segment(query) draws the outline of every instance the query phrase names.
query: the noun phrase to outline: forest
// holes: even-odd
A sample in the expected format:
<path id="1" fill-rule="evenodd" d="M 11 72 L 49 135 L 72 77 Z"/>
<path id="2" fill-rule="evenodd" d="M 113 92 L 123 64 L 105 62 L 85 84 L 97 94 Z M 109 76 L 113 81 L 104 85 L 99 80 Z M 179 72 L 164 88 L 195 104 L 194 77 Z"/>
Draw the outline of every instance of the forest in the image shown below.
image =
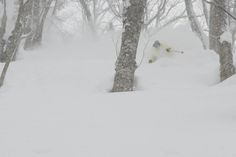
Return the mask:
<path id="1" fill-rule="evenodd" d="M 0 0 L 0 157 L 128 157 L 218 157 L 236 157 L 236 152 L 236 57 L 236 0 Z"/>

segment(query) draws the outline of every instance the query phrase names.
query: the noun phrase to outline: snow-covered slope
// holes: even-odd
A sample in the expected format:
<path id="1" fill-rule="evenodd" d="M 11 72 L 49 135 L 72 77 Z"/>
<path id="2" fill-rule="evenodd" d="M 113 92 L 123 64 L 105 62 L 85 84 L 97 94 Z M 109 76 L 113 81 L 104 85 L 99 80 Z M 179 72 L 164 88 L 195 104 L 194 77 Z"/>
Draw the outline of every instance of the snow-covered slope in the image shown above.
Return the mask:
<path id="1" fill-rule="evenodd" d="M 135 157 L 216 157 L 236 157 L 236 77 L 232 77 L 219 85 L 218 56 L 211 52 L 206 52 L 193 46 L 196 39 L 187 40 L 179 37 L 177 41 L 173 36 L 168 39 L 159 33 L 156 38 L 162 39 L 185 51 L 184 55 L 179 54 L 172 58 L 162 58 L 153 64 L 143 63 L 137 71 L 137 91 L 128 93 L 108 93 L 111 88 L 114 71 L 115 52 L 110 38 L 104 37 L 98 42 L 77 41 L 77 45 L 73 47 L 59 44 L 54 48 L 46 47 L 40 50 L 32 52 L 22 52 L 18 61 L 13 63 L 9 70 L 4 87 L 0 91 L 0 157 Z M 180 35 L 184 28 L 174 30 Z M 192 50 L 189 43 L 193 45 Z"/>

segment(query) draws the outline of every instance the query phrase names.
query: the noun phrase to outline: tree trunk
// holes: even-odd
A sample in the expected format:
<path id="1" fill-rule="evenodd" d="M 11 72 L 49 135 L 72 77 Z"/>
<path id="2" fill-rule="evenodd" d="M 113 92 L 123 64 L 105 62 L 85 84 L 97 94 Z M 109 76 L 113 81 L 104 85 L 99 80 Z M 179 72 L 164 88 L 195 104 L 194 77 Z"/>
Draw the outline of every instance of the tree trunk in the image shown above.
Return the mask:
<path id="1" fill-rule="evenodd" d="M 231 41 L 221 41 L 225 39 L 221 39 L 226 32 L 230 30 L 228 30 L 228 25 L 227 20 L 228 22 L 228 18 L 227 14 L 221 9 L 224 8 L 226 11 L 226 7 L 227 1 L 223 0 L 212 0 L 213 4 L 211 4 L 210 21 L 210 39 L 211 47 L 215 52 L 219 54 L 220 66 L 220 77 L 221 81 L 223 81 L 228 78 L 235 74 L 235 68 L 233 64 L 233 60 L 232 49 Z M 222 8 L 221 8 L 216 5 L 220 5 Z"/>
<path id="2" fill-rule="evenodd" d="M 27 37 L 25 41 L 24 48 L 25 50 L 29 50 L 33 48 L 34 47 L 34 43 L 33 43 L 32 39 L 36 32 L 38 25 L 39 27 L 40 17 L 40 1 L 36 0 L 32 0 L 31 9 L 30 24 L 30 29 L 31 29 L 30 33 Z"/>
<path id="3" fill-rule="evenodd" d="M 41 45 L 42 44 L 43 32 L 46 19 L 47 16 L 50 9 L 51 5 L 53 1 L 54 0 L 49 0 L 46 5 L 43 11 L 40 22 L 32 39 L 32 43 L 33 42 L 35 47 L 37 47 Z"/>
<path id="4" fill-rule="evenodd" d="M 193 8 L 192 0 L 185 0 L 185 4 L 188 17 L 191 27 L 192 30 L 197 36 L 201 41 L 204 49 L 207 49 L 208 46 L 205 34 L 204 33 L 197 18 Z"/>
<path id="5" fill-rule="evenodd" d="M 206 21 L 207 26 L 209 26 L 209 13 L 206 3 L 205 4 L 204 0 L 202 0 L 202 4 L 204 16 Z"/>
<path id="6" fill-rule="evenodd" d="M 59 10 L 61 10 L 63 6 L 64 5 L 66 0 L 55 0 L 55 4 L 52 12 L 52 15 L 55 16 Z"/>
<path id="7" fill-rule="evenodd" d="M 232 26 L 233 24 L 232 28 L 233 26 L 232 31 L 232 52 L 235 53 L 235 47 L 236 33 L 236 21 L 231 22 L 233 23 Z M 236 0 L 234 0 L 233 15 L 236 16 Z"/>
<path id="8" fill-rule="evenodd" d="M 33 49 L 40 46 L 42 43 L 43 30 L 46 18 L 50 9 L 51 5 L 53 1 L 54 0 L 48 0 L 44 7 L 45 8 L 40 9 L 40 4 L 38 0 L 34 0 L 33 2 L 32 13 L 32 19 L 31 32 L 29 36 L 27 38 L 24 47 L 24 49 L 29 50 Z M 42 10 L 41 12 L 40 14 L 40 10 Z M 41 18 L 40 16 L 41 14 Z"/>
<path id="9" fill-rule="evenodd" d="M 146 5 L 146 0 L 123 0 L 123 27 L 124 31 L 122 34 L 122 41 L 120 53 L 117 59 L 116 64 L 116 71 L 112 92 L 120 92 L 133 91 L 134 89 L 134 74 L 137 67 L 136 62 L 136 54 L 140 35 L 142 26 L 144 22 L 143 20 L 144 16 L 144 9 Z"/>
<path id="10" fill-rule="evenodd" d="M 86 17 L 88 26 L 92 34 L 93 32 L 93 35 L 96 35 L 96 32 L 94 20 L 92 16 L 92 14 L 88 6 L 85 1 L 86 0 L 79 0 L 83 10 Z"/>
<path id="11" fill-rule="evenodd" d="M 25 17 L 23 16 L 24 14 L 24 5 L 23 0 L 20 0 L 20 4 L 17 18 L 16 22 L 15 27 L 12 32 L 7 41 L 6 47 L 3 53 L 0 54 L 0 62 L 6 62 L 12 59 L 13 52 L 14 54 L 17 49 L 19 44 L 19 42 L 23 33 L 23 28 L 24 24 L 23 22 Z"/>
<path id="12" fill-rule="evenodd" d="M 6 74 L 9 66 L 12 60 L 13 56 L 15 56 L 17 50 L 20 42 L 21 41 L 21 37 L 23 33 L 23 22 L 24 16 L 23 18 L 24 12 L 24 5 L 23 0 L 19 0 L 19 9 L 17 18 L 14 30 L 13 30 L 11 35 L 8 39 L 5 51 L 0 55 L 0 61 L 5 63 L 3 70 L 0 77 L 0 87 L 3 85 Z"/>
<path id="13" fill-rule="evenodd" d="M 0 30 L 0 55 L 3 53 L 5 45 L 6 41 L 5 43 L 4 37 L 6 30 L 7 19 L 6 8 L 6 0 L 4 0 L 2 1 L 3 5 L 3 9 L 4 8 L 2 17 L 1 21 Z"/>
<path id="14" fill-rule="evenodd" d="M 223 41 L 223 43 L 221 44 L 220 57 L 220 75 L 221 81 L 223 81 L 228 78 L 235 74 L 235 68 L 233 64 L 233 57 L 232 52 L 231 43 L 227 42 L 228 41 Z"/>
<path id="15" fill-rule="evenodd" d="M 210 12 L 209 29 L 209 47 L 210 49 L 215 51 L 215 52 L 219 53 L 220 46 L 220 42 L 219 41 L 220 37 L 224 32 L 223 28 L 225 28 L 227 16 L 226 15 L 220 8 L 212 4 L 210 7 Z M 224 0 L 212 0 L 212 2 L 217 4 L 225 8 L 226 7 L 225 4 Z"/>

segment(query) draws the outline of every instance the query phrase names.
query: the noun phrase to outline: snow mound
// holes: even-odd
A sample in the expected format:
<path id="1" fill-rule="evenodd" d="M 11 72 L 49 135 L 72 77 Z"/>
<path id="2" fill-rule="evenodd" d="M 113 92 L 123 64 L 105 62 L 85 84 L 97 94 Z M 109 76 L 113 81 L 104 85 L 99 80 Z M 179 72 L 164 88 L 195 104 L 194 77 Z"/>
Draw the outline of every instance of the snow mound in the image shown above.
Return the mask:
<path id="1" fill-rule="evenodd" d="M 221 83 L 220 82 L 219 86 L 224 87 L 231 87 L 236 86 L 236 75 L 234 75 L 232 76 Z"/>
<path id="2" fill-rule="evenodd" d="M 194 37 L 190 41 L 182 38 L 185 28 L 178 31 L 168 30 L 178 36 L 157 36 L 176 46 L 182 45 L 186 53 L 170 58 L 162 58 L 153 64 L 143 63 L 137 70 L 137 87 L 135 92 L 119 93 L 108 93 L 112 85 L 114 71 L 115 53 L 110 37 L 106 36 L 95 42 L 90 42 L 78 40 L 68 44 L 57 44 L 57 48 L 52 48 L 50 42 L 41 50 L 21 53 L 20 60 L 12 63 L 9 69 L 4 86 L 0 90 L 0 157 L 113 157 L 158 157 L 232 157 L 236 156 L 236 113 L 235 96 L 236 86 L 231 85 L 236 81 L 235 76 L 224 82 L 222 86 L 228 82 L 227 88 L 216 85 L 219 81 L 219 72 L 218 56 L 210 51 L 204 51 L 193 43 Z M 4 64 L 0 64 L 1 69 Z"/>

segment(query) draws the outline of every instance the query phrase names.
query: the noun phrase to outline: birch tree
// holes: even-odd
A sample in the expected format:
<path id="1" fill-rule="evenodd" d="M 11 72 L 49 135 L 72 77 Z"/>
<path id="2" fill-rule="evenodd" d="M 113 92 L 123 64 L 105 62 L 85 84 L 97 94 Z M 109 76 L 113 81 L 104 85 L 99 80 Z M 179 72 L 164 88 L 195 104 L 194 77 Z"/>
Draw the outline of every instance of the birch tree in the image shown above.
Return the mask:
<path id="1" fill-rule="evenodd" d="M 212 51 L 213 50 L 218 53 L 220 48 L 219 43 L 219 39 L 220 37 L 224 32 L 223 28 L 225 28 L 226 22 L 226 15 L 220 8 L 215 5 L 212 4 L 214 3 L 218 3 L 216 4 L 224 7 L 225 5 L 224 0 L 214 0 L 211 2 L 213 2 L 210 6 L 210 11 L 209 28 L 209 47 Z"/>
<path id="2" fill-rule="evenodd" d="M 223 81 L 228 78 L 235 74 L 235 68 L 233 63 L 232 46 L 230 39 L 225 38 L 226 34 L 229 33 L 228 26 L 228 17 L 226 13 L 228 12 L 226 6 L 227 8 L 227 1 L 223 0 L 214 0 L 209 4 L 211 4 L 210 17 L 210 41 L 210 45 L 213 50 L 219 54 L 220 64 L 220 77 L 221 81 Z"/>
<path id="3" fill-rule="evenodd" d="M 201 0 L 203 11 L 206 23 L 209 28 L 209 13 L 208 8 L 204 0 Z"/>
<path id="4" fill-rule="evenodd" d="M 136 62 L 136 54 L 140 35 L 142 26 L 143 26 L 144 21 L 144 9 L 146 5 L 146 0 L 123 0 L 123 25 L 122 42 L 119 56 L 118 57 L 116 62 L 116 66 L 115 70 L 116 70 L 112 92 L 118 92 L 133 91 L 134 89 L 134 74 L 137 67 Z"/>
<path id="5" fill-rule="evenodd" d="M 146 9 L 147 7 L 145 14 L 145 22 L 144 26 L 147 30 L 147 27 L 154 23 L 154 27 L 159 30 L 166 26 L 175 22 L 183 18 L 186 18 L 185 11 L 185 9 L 175 9 L 177 8 L 183 4 L 183 1 L 181 0 L 158 0 L 160 1 L 153 0 L 149 0 Z M 175 10 L 179 10 L 178 12 Z"/>
<path id="6" fill-rule="evenodd" d="M 55 0 L 55 4 L 53 9 L 52 14 L 53 15 L 55 16 L 60 9 L 62 8 L 65 3 L 65 0 Z"/>
<path id="7" fill-rule="evenodd" d="M 184 0 L 147 0 L 147 3 L 145 9 L 145 16 L 143 29 L 148 31 L 152 29 L 149 28 L 154 28 L 154 32 L 151 31 L 150 34 L 152 34 L 160 30 L 165 27 L 178 21 L 178 20 L 186 18 L 186 13 L 185 9 L 182 9 L 183 1 Z M 113 19 L 115 19 L 118 23 L 122 22 L 122 10 L 120 6 L 120 0 L 106 0 L 108 4 L 110 9 L 109 8 L 110 13 L 114 15 Z"/>
<path id="8" fill-rule="evenodd" d="M 30 11 L 31 12 L 29 17 L 28 22 L 27 28 L 31 29 L 30 30 L 29 34 L 25 41 L 24 48 L 25 49 L 29 49 L 35 46 L 34 45 L 34 44 L 32 40 L 33 37 L 36 32 L 36 30 L 39 24 L 40 18 L 40 1 L 36 0 L 32 0 L 32 1 L 29 7 Z"/>
<path id="9" fill-rule="evenodd" d="M 106 1 L 108 0 L 77 0 L 77 3 L 78 1 L 80 5 L 82 10 L 83 19 L 82 19 L 85 24 L 85 30 L 87 30 L 93 34 L 94 35 L 96 35 L 100 32 L 98 31 L 104 32 L 103 28 L 101 29 L 102 26 L 106 25 L 106 26 L 110 24 L 109 23 L 109 22 L 111 19 L 110 15 L 108 15 L 110 9 L 109 2 Z"/>
<path id="10" fill-rule="evenodd" d="M 192 0 L 185 0 L 185 4 L 188 17 L 191 27 L 192 30 L 197 36 L 201 41 L 204 49 L 206 49 L 208 47 L 206 35 L 205 35 L 201 26 L 198 20 L 195 12 L 193 7 L 193 3 Z"/>
<path id="11" fill-rule="evenodd" d="M 24 0 L 19 0 L 19 8 L 17 17 L 13 31 L 12 31 L 10 36 L 9 36 L 3 51 L 0 55 L 0 62 L 5 62 L 9 61 L 9 60 L 14 58 L 15 55 L 12 56 L 12 54 L 16 54 L 16 52 L 18 49 L 19 43 L 20 45 L 21 38 L 24 33 L 24 29 L 26 26 L 26 15 L 28 11 L 27 9 L 29 5 L 31 2 L 31 0 L 27 0 L 25 3 Z"/>
<path id="12" fill-rule="evenodd" d="M 10 63 L 15 55 L 18 49 L 19 43 L 20 45 L 22 35 L 23 33 L 23 29 L 25 25 L 25 18 L 24 14 L 26 10 L 27 7 L 26 7 L 30 2 L 30 0 L 29 0 L 24 3 L 24 0 L 19 0 L 19 8 L 17 18 L 15 24 L 15 26 L 11 34 L 6 42 L 6 45 L 4 50 L 2 54 L 0 54 L 0 61 L 5 63 L 3 70 L 0 77 L 0 87 L 2 86 Z"/>
<path id="13" fill-rule="evenodd" d="M 85 0 L 79 0 L 80 3 L 82 7 L 87 20 L 88 25 L 92 33 L 96 34 L 95 31 L 95 26 L 94 22 L 92 18 L 92 14 L 90 9 L 88 5 Z"/>
<path id="14" fill-rule="evenodd" d="M 232 23 L 231 32 L 232 30 L 232 50 L 233 48 L 232 52 L 235 53 L 235 47 L 236 33 L 236 22 L 235 19 Z M 236 18 L 236 0 L 234 0 L 233 7 L 233 14 Z"/>
<path id="15" fill-rule="evenodd" d="M 2 2 L 3 13 L 1 14 L 3 14 L 1 18 L 0 25 L 0 55 L 2 54 L 4 50 L 5 44 L 4 36 L 6 31 L 7 18 L 6 9 L 6 0 L 1 0 L 3 1 L 0 1 L 1 4 Z"/>
<path id="16" fill-rule="evenodd" d="M 43 32 L 46 18 L 50 9 L 51 5 L 54 0 L 47 0 L 46 2 L 42 3 L 41 4 L 39 0 L 30 0 L 32 1 L 31 6 L 32 4 L 31 8 L 30 25 L 31 30 L 25 41 L 24 49 L 26 50 L 33 49 L 40 46 L 42 43 Z"/>

